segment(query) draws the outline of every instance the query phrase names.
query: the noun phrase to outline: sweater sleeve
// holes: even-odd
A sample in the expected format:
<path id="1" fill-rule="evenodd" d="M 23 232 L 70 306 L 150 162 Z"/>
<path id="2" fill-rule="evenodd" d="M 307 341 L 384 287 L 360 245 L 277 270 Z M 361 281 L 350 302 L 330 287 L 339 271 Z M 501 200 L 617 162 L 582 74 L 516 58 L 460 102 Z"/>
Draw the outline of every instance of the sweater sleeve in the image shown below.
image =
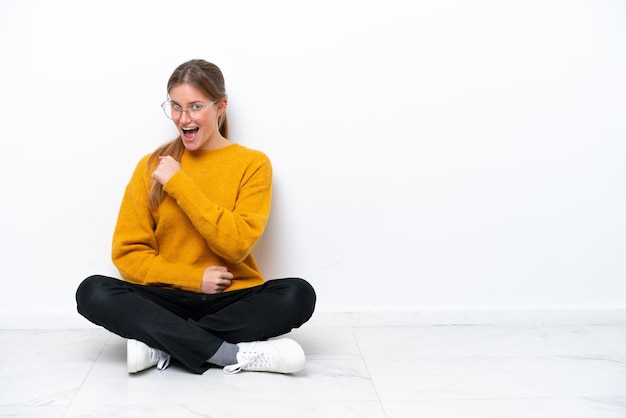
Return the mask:
<path id="1" fill-rule="evenodd" d="M 147 158 L 143 158 L 138 164 L 126 188 L 119 211 L 117 222 L 113 236 L 112 251 L 112 259 L 123 279 L 135 283 L 173 286 L 179 288 L 192 291 L 199 291 L 202 277 L 203 269 L 186 264 L 170 262 L 160 255 L 157 240 L 155 234 L 155 223 L 154 218 L 148 206 L 148 195 L 150 180 L 146 167 Z"/>
<path id="2" fill-rule="evenodd" d="M 237 175 L 228 179 L 228 187 L 235 187 L 237 191 L 236 198 L 232 207 L 227 207 L 218 204 L 206 195 L 202 191 L 184 171 L 179 171 L 165 184 L 164 189 L 170 197 L 174 198 L 179 206 L 186 214 L 195 228 L 204 238 L 213 252 L 230 263 L 239 263 L 249 256 L 258 240 L 262 235 L 269 216 L 271 198 L 272 170 L 270 161 L 264 154 L 258 153 L 256 158 L 243 165 L 244 169 Z"/>

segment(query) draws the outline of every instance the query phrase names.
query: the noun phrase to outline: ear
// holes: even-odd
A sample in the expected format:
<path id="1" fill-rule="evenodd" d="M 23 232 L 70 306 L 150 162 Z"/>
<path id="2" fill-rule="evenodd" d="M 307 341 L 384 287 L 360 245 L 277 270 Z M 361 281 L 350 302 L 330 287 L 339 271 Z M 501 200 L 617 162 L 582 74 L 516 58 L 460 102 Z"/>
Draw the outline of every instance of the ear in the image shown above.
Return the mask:
<path id="1" fill-rule="evenodd" d="M 218 102 L 217 113 L 219 115 L 223 114 L 226 110 L 228 103 L 228 97 L 226 96 L 223 98 Z"/>

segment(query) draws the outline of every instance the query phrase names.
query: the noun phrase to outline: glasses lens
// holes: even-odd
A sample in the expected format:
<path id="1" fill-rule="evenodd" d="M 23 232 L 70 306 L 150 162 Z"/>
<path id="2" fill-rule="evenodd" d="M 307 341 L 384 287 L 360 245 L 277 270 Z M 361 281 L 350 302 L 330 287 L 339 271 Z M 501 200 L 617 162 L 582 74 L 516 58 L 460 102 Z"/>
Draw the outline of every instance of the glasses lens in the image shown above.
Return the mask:
<path id="1" fill-rule="evenodd" d="M 162 104 L 161 106 L 165 114 L 168 118 L 172 119 L 172 103 L 168 101 L 167 101 L 163 103 Z"/>

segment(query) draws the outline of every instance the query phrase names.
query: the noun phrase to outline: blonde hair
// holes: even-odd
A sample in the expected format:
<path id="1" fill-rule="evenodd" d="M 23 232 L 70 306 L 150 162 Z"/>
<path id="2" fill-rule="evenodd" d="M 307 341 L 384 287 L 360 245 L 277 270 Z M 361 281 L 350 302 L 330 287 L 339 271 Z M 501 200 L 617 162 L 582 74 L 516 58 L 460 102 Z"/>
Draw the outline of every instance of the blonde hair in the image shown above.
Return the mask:
<path id="1" fill-rule="evenodd" d="M 218 100 L 226 97 L 225 84 L 223 75 L 221 71 L 215 64 L 199 59 L 195 59 L 186 62 L 178 66 L 174 71 L 170 77 L 167 86 L 167 91 L 168 95 L 172 88 L 181 84 L 188 84 L 196 88 L 214 100 Z M 148 160 L 147 167 L 150 173 L 155 170 L 159 162 L 159 156 L 170 155 L 179 162 L 185 149 L 182 139 L 179 135 L 177 138 L 161 146 L 154 151 Z M 155 210 L 163 200 L 166 194 L 161 184 L 157 181 L 153 179 L 151 182 L 148 198 L 148 202 L 150 209 Z M 218 118 L 217 124 L 220 133 L 224 138 L 228 138 L 228 124 L 225 110 Z"/>

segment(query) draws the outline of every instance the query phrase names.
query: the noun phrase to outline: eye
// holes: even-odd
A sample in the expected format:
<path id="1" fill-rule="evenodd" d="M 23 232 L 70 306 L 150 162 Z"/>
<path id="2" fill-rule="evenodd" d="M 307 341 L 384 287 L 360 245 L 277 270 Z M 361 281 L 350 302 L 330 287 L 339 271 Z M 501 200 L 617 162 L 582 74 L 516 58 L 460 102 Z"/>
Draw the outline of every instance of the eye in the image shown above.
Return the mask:
<path id="1" fill-rule="evenodd" d="M 201 104 L 196 103 L 191 106 L 191 110 L 194 111 L 198 111 L 202 110 L 205 106 Z"/>
<path id="2" fill-rule="evenodd" d="M 171 106 L 172 110 L 174 110 L 180 112 L 182 111 L 182 107 L 179 105 L 175 103 L 172 103 Z"/>

